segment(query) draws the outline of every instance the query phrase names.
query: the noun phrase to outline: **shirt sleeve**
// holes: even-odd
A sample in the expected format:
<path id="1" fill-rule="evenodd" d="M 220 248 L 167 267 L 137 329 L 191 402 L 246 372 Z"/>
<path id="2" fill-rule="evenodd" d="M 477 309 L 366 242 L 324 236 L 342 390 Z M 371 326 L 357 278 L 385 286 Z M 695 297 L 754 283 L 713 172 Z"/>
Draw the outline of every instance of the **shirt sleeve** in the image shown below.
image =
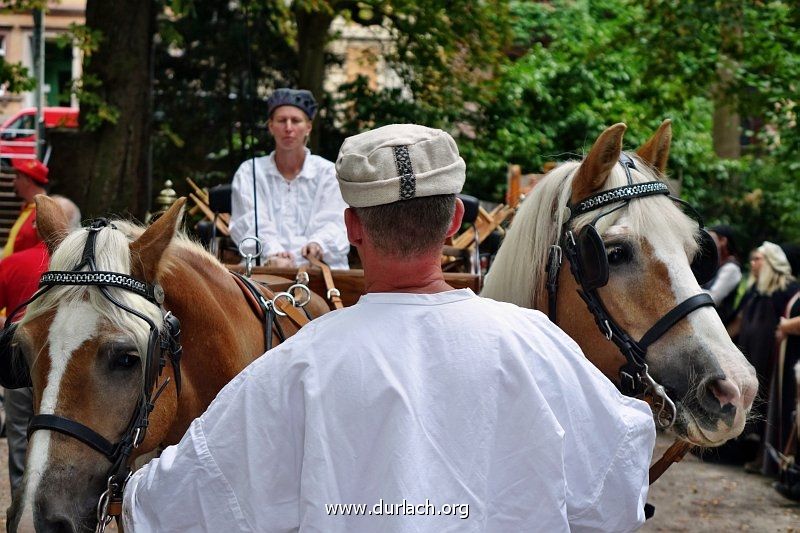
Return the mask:
<path id="1" fill-rule="evenodd" d="M 201 419 L 196 419 L 185 436 L 178 445 L 166 448 L 158 459 L 154 459 L 133 474 L 125 488 L 123 504 L 123 523 L 125 531 L 141 532 L 156 531 L 166 532 L 191 531 L 253 531 L 243 515 L 234 491 L 209 450 Z"/>
<path id="2" fill-rule="evenodd" d="M 323 258 L 332 265 L 346 263 L 346 257 L 349 250 L 349 243 L 344 222 L 344 212 L 347 206 L 342 197 L 338 183 L 335 176 L 335 169 L 334 165 L 329 165 L 319 174 L 320 185 L 316 194 L 312 213 L 309 221 L 307 233 L 309 242 L 316 242 L 321 246 L 323 253 Z"/>
<path id="3" fill-rule="evenodd" d="M 719 306 L 726 297 L 737 287 L 741 280 L 742 276 L 741 269 L 735 264 L 730 262 L 722 265 L 719 269 L 710 287 L 705 292 L 712 296 L 715 305 Z"/>
<path id="4" fill-rule="evenodd" d="M 123 506 L 123 523 L 126 531 L 192 532 L 261 531 L 296 531 L 299 526 L 300 467 L 304 417 L 302 409 L 302 385 L 297 385 L 304 367 L 284 365 L 289 351 L 282 345 L 249 366 L 223 388 L 204 414 L 193 422 L 179 444 L 166 448 L 159 458 L 152 460 L 134 473 L 125 488 Z"/>
<path id="5" fill-rule="evenodd" d="M 655 434 L 652 416 L 646 404 L 635 399 L 623 399 L 626 403 L 637 402 L 643 405 L 636 409 L 630 409 L 629 405 L 619 411 L 625 420 L 627 431 L 620 442 L 597 491 L 597 498 L 584 512 L 570 517 L 570 527 L 572 532 L 599 532 L 603 531 L 626 532 L 638 530 L 645 522 L 644 508 L 649 490 L 649 469 L 641 467 L 650 463 L 655 442 Z"/>
<path id="6" fill-rule="evenodd" d="M 255 202 L 258 201 L 258 236 L 263 245 L 262 257 L 266 258 L 279 252 L 285 251 L 280 242 L 275 222 L 270 212 L 265 190 L 260 190 L 255 201 L 253 191 L 253 160 L 249 160 L 242 163 L 234 176 L 232 183 L 232 196 L 231 219 L 229 225 L 230 236 L 237 246 L 247 237 L 252 237 L 256 236 L 254 216 Z M 266 183 L 258 183 L 257 187 L 266 188 Z M 260 164 L 257 158 L 255 165 Z M 258 171 L 256 175 L 260 179 Z"/>

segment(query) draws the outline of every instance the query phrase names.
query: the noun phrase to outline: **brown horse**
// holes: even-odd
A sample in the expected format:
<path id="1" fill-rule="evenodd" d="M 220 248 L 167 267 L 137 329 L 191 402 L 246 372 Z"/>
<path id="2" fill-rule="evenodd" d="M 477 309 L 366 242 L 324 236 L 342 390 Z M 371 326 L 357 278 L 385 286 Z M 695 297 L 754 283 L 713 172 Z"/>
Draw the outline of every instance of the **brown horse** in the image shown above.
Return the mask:
<path id="1" fill-rule="evenodd" d="M 706 271 L 716 266 L 716 252 L 694 220 L 686 215 L 661 181 L 671 142 L 671 125 L 666 120 L 653 137 L 634 154 L 621 152 L 625 124 L 618 124 L 603 131 L 583 161 L 561 164 L 544 177 L 522 204 L 490 270 L 482 295 L 544 311 L 577 342 L 590 360 L 626 392 L 655 401 L 657 420 L 663 426 L 672 426 L 678 436 L 697 446 L 717 446 L 741 433 L 758 387 L 753 368 L 730 340 L 708 297 L 702 293 L 694 270 Z M 714 255 L 704 256 L 711 246 Z"/>
<path id="2" fill-rule="evenodd" d="M 25 477 L 8 515 L 8 530 L 79 531 L 95 528 L 98 497 L 105 491 L 112 460 L 122 461 L 106 445 L 122 442 L 131 444 L 126 462 L 162 446 L 178 442 L 192 420 L 203 412 L 221 388 L 266 349 L 265 325 L 251 308 L 234 278 L 217 260 L 177 231 L 185 202 L 182 198 L 147 230 L 119 220 L 68 233 L 67 224 L 57 204 L 46 196 L 37 197 L 37 222 L 51 252 L 51 275 L 49 289 L 28 305 L 25 317 L 19 323 L 13 340 L 30 369 L 34 401 L 34 430 L 30 435 Z M 315 317 L 329 309 L 322 298 L 314 294 L 308 308 Z M 286 336 L 299 329 L 292 321 L 277 318 Z M 178 344 L 172 315 L 180 320 L 182 356 Z M 159 361 L 158 347 L 166 339 L 168 358 Z M 136 416 L 144 405 L 144 419 Z M 145 290 L 133 291 L 139 282 Z M 131 432 L 141 425 L 145 431 Z"/>

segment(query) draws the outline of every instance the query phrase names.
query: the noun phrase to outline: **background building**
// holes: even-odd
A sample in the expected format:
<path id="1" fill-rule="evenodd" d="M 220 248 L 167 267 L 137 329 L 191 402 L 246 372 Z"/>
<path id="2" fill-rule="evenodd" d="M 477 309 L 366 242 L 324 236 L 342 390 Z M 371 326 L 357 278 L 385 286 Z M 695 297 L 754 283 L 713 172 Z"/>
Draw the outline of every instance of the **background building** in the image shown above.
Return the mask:
<path id="1" fill-rule="evenodd" d="M 45 49 L 45 105 L 50 106 L 64 105 L 69 106 L 77 106 L 77 100 L 70 93 L 72 82 L 81 76 L 81 59 L 79 50 L 71 45 L 59 46 L 59 37 L 68 34 L 71 24 L 83 24 L 84 18 L 85 0 L 61 0 L 48 2 L 48 10 L 44 17 Z M 33 19 L 31 11 L 0 14 L 0 55 L 7 63 L 19 63 L 28 68 L 29 75 L 33 75 Z M 5 118 L 25 107 L 35 106 L 33 91 L 13 95 L 0 86 L 0 116 Z"/>

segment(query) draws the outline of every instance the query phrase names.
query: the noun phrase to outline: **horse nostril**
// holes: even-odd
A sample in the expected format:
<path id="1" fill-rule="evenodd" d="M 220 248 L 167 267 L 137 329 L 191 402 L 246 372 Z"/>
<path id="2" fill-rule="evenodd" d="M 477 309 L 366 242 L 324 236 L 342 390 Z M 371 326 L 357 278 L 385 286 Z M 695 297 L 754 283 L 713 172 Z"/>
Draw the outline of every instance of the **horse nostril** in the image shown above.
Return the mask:
<path id="1" fill-rule="evenodd" d="M 740 398 L 741 396 L 739 389 L 734 383 L 727 379 L 717 379 L 709 381 L 707 388 L 712 395 L 718 400 L 720 409 L 724 409 L 728 405 L 734 406 Z"/>

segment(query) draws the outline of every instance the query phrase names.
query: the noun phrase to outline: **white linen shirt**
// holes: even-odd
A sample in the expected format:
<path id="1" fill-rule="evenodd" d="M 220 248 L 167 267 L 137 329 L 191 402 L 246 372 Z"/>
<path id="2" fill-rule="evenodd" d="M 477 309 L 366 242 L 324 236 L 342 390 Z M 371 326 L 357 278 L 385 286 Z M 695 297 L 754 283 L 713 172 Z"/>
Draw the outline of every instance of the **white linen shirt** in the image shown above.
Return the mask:
<path id="1" fill-rule="evenodd" d="M 324 261 L 333 269 L 349 269 L 347 258 L 349 245 L 344 222 L 344 211 L 347 206 L 342 198 L 336 177 L 334 163 L 313 154 L 306 148 L 306 155 L 302 169 L 295 179 L 287 181 L 276 168 L 274 151 L 268 156 L 255 158 L 258 219 L 258 236 L 263 242 L 262 258 L 283 251 L 291 252 L 298 266 L 307 263 L 301 253 L 301 248 L 310 242 L 316 242 L 322 247 Z M 255 236 L 253 181 L 253 160 L 248 160 L 241 164 L 232 181 L 232 209 L 229 229 L 231 237 L 237 245 L 246 237 Z"/>
<path id="2" fill-rule="evenodd" d="M 737 288 L 742 278 L 742 274 L 740 266 L 735 261 L 728 261 L 720 266 L 709 288 L 703 291 L 711 295 L 716 306 L 719 306 L 731 292 Z"/>
<path id="3" fill-rule="evenodd" d="M 203 416 L 195 420 L 182 440 L 133 474 L 125 490 L 123 516 L 125 531 L 398 532 L 540 532 L 632 531 L 643 523 L 655 429 L 651 411 L 644 402 L 623 396 L 583 355 L 577 345 L 541 313 L 478 297 L 467 288 L 437 294 L 377 293 L 364 295 L 356 305 L 324 315 L 250 365 L 222 390 Z"/>

